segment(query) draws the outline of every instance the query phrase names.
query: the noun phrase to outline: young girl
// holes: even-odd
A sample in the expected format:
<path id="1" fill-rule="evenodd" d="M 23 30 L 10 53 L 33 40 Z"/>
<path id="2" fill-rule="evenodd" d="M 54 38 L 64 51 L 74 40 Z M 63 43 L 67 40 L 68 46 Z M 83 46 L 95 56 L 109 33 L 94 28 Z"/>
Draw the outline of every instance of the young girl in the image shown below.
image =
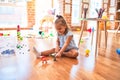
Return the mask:
<path id="1" fill-rule="evenodd" d="M 38 53 L 36 53 L 37 57 L 45 55 L 46 56 L 53 53 L 56 53 L 56 57 L 66 56 L 67 57 L 76 58 L 78 55 L 78 48 L 77 48 L 73 38 L 73 34 L 72 33 L 69 29 L 65 20 L 61 15 L 57 15 L 56 17 L 58 18 L 55 20 L 55 28 L 57 32 L 57 35 L 56 48 L 55 48 L 48 50 Z M 33 49 L 37 52 L 35 48 Z"/>

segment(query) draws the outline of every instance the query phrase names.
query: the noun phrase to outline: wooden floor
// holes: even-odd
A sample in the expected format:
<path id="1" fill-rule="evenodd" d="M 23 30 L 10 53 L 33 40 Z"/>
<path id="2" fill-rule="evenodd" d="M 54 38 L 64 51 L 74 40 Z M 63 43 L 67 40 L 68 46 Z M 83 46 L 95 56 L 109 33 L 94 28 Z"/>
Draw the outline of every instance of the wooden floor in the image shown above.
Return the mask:
<path id="1" fill-rule="evenodd" d="M 40 59 L 36 59 L 33 49 L 33 46 L 42 46 L 38 48 L 41 49 L 46 47 L 51 47 L 52 43 L 50 42 L 47 43 L 49 45 L 46 45 L 46 43 L 47 42 L 42 42 L 33 38 L 29 38 L 28 40 L 30 48 L 30 53 L 28 54 L 17 54 L 16 56 L 4 57 L 0 57 L 0 80 L 120 80 L 120 58 L 119 54 L 118 56 L 115 49 L 120 48 L 120 35 L 119 33 L 116 37 L 113 33 L 108 33 L 108 42 L 106 50 L 104 47 L 104 35 L 102 35 L 101 45 L 99 49 L 98 50 L 98 54 L 97 58 L 95 58 L 94 53 L 91 51 L 89 56 L 87 57 L 84 56 L 85 52 L 85 49 L 89 48 L 90 49 L 91 49 L 88 44 L 90 41 L 88 40 L 89 36 L 83 38 L 83 42 L 81 43 L 79 47 L 80 49 L 80 53 L 77 59 L 73 59 L 65 57 L 57 58 L 57 61 L 53 61 L 53 58 L 51 57 L 47 57 L 48 59 L 48 63 L 43 65 Z M 76 33 L 75 33 L 76 35 L 78 34 Z"/>

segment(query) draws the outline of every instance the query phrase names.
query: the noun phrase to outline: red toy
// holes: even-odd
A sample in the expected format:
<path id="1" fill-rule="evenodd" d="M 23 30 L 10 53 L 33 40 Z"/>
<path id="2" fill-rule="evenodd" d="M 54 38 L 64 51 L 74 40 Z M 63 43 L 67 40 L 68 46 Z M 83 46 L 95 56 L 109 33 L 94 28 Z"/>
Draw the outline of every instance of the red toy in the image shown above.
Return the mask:
<path id="1" fill-rule="evenodd" d="M 42 56 L 40 57 L 42 62 L 43 63 L 47 63 L 48 58 L 47 60 L 46 56 Z"/>
<path id="2" fill-rule="evenodd" d="M 92 29 L 90 28 L 86 30 L 90 33 L 92 32 Z"/>
<path id="3" fill-rule="evenodd" d="M 0 33 L 0 36 L 3 36 L 3 33 Z"/>
<path id="4" fill-rule="evenodd" d="M 17 32 L 21 31 L 20 30 L 20 26 L 18 24 L 17 26 Z"/>

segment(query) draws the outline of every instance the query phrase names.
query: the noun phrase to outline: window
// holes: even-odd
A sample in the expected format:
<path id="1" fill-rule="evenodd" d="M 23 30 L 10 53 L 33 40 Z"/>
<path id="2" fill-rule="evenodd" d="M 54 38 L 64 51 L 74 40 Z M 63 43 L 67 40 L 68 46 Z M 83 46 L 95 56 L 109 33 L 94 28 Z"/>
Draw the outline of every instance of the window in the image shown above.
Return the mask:
<path id="1" fill-rule="evenodd" d="M 17 25 L 20 25 L 22 27 L 27 27 L 27 2 L 23 0 L 19 1 L 21 0 L 18 0 L 17 2 L 14 0 L 0 0 L 0 28 L 4 28 L 2 27 L 7 28 L 16 28 Z"/>
<path id="2" fill-rule="evenodd" d="M 96 11 L 95 10 L 95 9 L 99 9 L 102 8 L 102 0 L 96 1 L 98 0 L 91 0 L 90 3 L 90 9 L 89 7 L 90 11 L 90 15 L 88 15 L 92 18 L 97 18 L 98 16 Z"/>
<path id="3" fill-rule="evenodd" d="M 98 0 L 90 0 L 90 4 L 89 8 L 90 6 L 89 10 L 90 14 L 89 12 L 89 17 L 92 18 L 97 18 L 98 16 L 97 12 L 94 10 L 96 9 L 100 10 L 98 9 L 102 8 L 102 0 L 96 1 Z M 96 25 L 96 21 L 89 21 L 88 24 L 89 26 L 87 27 L 92 27 L 96 28 L 97 24 Z"/>
<path id="4" fill-rule="evenodd" d="M 81 3 L 80 5 L 81 1 L 82 0 L 72 0 L 72 26 L 80 26 L 80 20 L 79 19 L 81 15 Z"/>

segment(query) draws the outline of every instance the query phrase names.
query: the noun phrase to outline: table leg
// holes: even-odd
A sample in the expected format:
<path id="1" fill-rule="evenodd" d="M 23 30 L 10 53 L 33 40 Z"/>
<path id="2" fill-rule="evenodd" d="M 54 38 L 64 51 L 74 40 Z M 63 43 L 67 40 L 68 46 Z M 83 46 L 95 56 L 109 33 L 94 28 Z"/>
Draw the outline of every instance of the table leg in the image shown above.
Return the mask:
<path id="1" fill-rule="evenodd" d="M 98 47 L 100 47 L 101 41 L 101 31 L 102 33 L 101 29 L 98 34 Z"/>
<path id="2" fill-rule="evenodd" d="M 93 41 L 94 31 L 92 31 L 92 35 L 91 42 L 91 47 L 93 43 Z"/>
<path id="3" fill-rule="evenodd" d="M 84 28 L 85 21 L 84 20 L 81 27 L 81 31 L 79 40 L 78 47 L 79 47 L 82 36 Z"/>
<path id="4" fill-rule="evenodd" d="M 104 21 L 104 25 L 105 35 L 105 48 L 107 48 L 107 34 L 106 25 L 107 21 Z"/>
<path id="5" fill-rule="evenodd" d="M 95 58 L 97 58 L 97 49 L 98 39 L 99 27 L 99 21 L 97 21 L 97 25 L 96 32 L 96 38 L 95 51 Z"/>

